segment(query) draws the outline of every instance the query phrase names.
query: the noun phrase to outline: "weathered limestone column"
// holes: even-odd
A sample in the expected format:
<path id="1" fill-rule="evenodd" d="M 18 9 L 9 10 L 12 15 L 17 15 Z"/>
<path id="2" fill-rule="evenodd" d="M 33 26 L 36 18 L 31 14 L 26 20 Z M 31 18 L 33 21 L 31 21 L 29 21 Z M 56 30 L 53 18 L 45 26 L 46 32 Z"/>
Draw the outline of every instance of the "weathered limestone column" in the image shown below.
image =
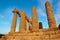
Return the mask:
<path id="1" fill-rule="evenodd" d="M 42 22 L 39 22 L 39 30 L 41 33 L 43 29 L 42 26 Z"/>
<path id="2" fill-rule="evenodd" d="M 56 23 L 53 12 L 49 2 L 46 2 L 45 6 L 46 8 L 46 12 L 48 20 L 49 27 L 52 29 L 53 27 L 53 29 L 56 28 Z"/>
<path id="3" fill-rule="evenodd" d="M 39 29 L 42 29 L 42 22 L 39 22 Z"/>
<path id="4" fill-rule="evenodd" d="M 10 33 L 14 33 L 16 28 L 16 22 L 17 14 L 17 10 L 15 8 L 13 12 L 14 14 L 11 27 Z"/>
<path id="5" fill-rule="evenodd" d="M 19 16 L 21 16 L 20 19 L 20 27 L 19 25 L 20 29 L 19 27 L 19 32 L 25 32 L 26 30 L 26 22 L 25 15 L 26 17 L 25 11 L 22 11 L 21 15 Z"/>
<path id="6" fill-rule="evenodd" d="M 59 30 L 60 28 L 60 23 L 58 26 Z"/>
<path id="7" fill-rule="evenodd" d="M 37 17 L 38 19 L 36 11 L 36 7 L 33 7 L 32 10 L 32 31 L 38 31 L 38 20 Z"/>

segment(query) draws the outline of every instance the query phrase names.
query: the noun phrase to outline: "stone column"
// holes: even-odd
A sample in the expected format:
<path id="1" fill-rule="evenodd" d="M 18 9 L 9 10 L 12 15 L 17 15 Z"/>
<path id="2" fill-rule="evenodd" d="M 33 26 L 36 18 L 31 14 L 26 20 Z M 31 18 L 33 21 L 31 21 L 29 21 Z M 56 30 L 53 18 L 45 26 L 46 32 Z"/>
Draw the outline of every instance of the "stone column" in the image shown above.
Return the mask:
<path id="1" fill-rule="evenodd" d="M 42 26 L 42 22 L 39 22 L 39 30 L 41 33 L 43 29 Z"/>
<path id="2" fill-rule="evenodd" d="M 39 22 L 39 29 L 42 29 L 42 22 Z"/>
<path id="3" fill-rule="evenodd" d="M 48 20 L 49 27 L 54 29 L 55 27 L 56 29 L 56 23 L 53 12 L 49 2 L 46 2 L 45 6 L 46 8 L 46 12 Z"/>
<path id="4" fill-rule="evenodd" d="M 60 28 L 60 23 L 58 26 L 59 30 Z"/>
<path id="5" fill-rule="evenodd" d="M 22 11 L 21 15 L 19 16 L 21 16 L 20 19 L 20 27 L 19 25 L 20 29 L 19 27 L 19 32 L 25 32 L 26 30 L 26 22 L 25 15 L 26 17 L 25 12 L 26 11 Z"/>
<path id="6" fill-rule="evenodd" d="M 16 22 L 17 14 L 17 10 L 15 8 L 13 12 L 14 13 L 12 23 L 10 33 L 14 33 L 16 28 Z"/>
<path id="7" fill-rule="evenodd" d="M 36 11 L 36 7 L 33 7 L 32 10 L 32 31 L 38 31 L 38 19 Z"/>

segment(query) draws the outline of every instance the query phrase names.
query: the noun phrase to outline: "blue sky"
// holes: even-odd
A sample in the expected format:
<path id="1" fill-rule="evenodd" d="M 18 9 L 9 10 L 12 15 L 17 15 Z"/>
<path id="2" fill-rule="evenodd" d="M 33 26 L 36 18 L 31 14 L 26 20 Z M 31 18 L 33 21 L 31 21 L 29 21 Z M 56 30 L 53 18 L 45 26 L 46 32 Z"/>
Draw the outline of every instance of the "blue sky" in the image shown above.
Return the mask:
<path id="1" fill-rule="evenodd" d="M 38 22 L 42 22 L 43 26 L 43 28 L 48 28 L 49 27 L 48 24 L 47 17 L 46 13 L 45 6 L 46 1 L 49 1 L 50 3 L 55 17 L 57 26 L 60 24 L 60 0 L 4 0 L 0 0 L 0 33 L 6 34 L 7 33 L 10 31 L 12 20 L 13 15 L 12 10 L 13 12 L 14 8 L 18 9 L 21 13 L 22 10 L 25 10 L 26 11 L 26 15 L 30 17 L 31 19 L 32 17 L 32 7 L 35 6 L 36 6 L 36 9 L 38 17 Z M 16 31 L 18 31 L 19 27 L 19 24 L 20 18 L 17 14 L 18 17 L 17 20 L 18 18 L 17 23 Z"/>

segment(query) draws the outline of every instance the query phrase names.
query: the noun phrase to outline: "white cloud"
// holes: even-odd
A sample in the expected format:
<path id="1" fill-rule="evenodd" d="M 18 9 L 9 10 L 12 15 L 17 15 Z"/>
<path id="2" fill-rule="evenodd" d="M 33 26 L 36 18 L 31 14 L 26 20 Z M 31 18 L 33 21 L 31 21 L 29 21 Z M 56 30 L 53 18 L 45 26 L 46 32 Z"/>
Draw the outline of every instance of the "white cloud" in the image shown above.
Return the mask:
<path id="1" fill-rule="evenodd" d="M 46 17 L 46 15 L 43 11 L 42 9 L 37 9 L 38 16 L 39 15 L 40 15 L 44 17 Z"/>
<path id="2" fill-rule="evenodd" d="M 13 15 L 13 12 L 11 12 L 15 9 L 12 7 L 8 7 L 4 9 L 2 13 L 0 13 L 0 17 L 2 20 L 2 18 L 11 20 Z"/>
<path id="3" fill-rule="evenodd" d="M 9 22 L 1 22 L 0 24 L 5 25 L 9 25 Z"/>
<path id="4" fill-rule="evenodd" d="M 4 16 L 0 14 L 0 17 L 3 18 L 4 18 Z"/>
<path id="5" fill-rule="evenodd" d="M 57 8 L 57 12 L 59 15 L 60 11 L 60 2 L 58 2 Z"/>
<path id="6" fill-rule="evenodd" d="M 60 14 L 56 14 L 55 17 L 57 21 L 60 20 Z"/>
<path id="7" fill-rule="evenodd" d="M 58 18 L 60 19 L 60 14 L 58 14 Z"/>
<path id="8" fill-rule="evenodd" d="M 55 13 L 56 20 L 60 20 L 60 2 L 58 2 L 56 14 Z"/>
<path id="9" fill-rule="evenodd" d="M 5 18 L 7 18 L 11 20 L 13 15 L 13 12 L 12 12 L 14 9 L 10 7 L 6 8 L 4 12 L 5 14 Z"/>
<path id="10" fill-rule="evenodd" d="M 11 15 L 13 10 L 13 8 L 9 7 L 5 9 L 5 14 Z"/>
<path id="11" fill-rule="evenodd" d="M 45 9 L 45 4 L 47 1 L 50 2 L 51 5 L 52 1 L 53 0 L 38 0 L 39 6 L 37 7 L 42 7 L 40 8 Z"/>
<path id="12" fill-rule="evenodd" d="M 40 15 L 44 17 L 46 17 L 46 14 L 45 9 L 46 11 L 45 7 L 45 3 L 48 1 L 51 3 L 52 3 L 52 0 L 42 0 L 38 0 L 39 6 L 38 5 L 37 11 L 38 15 Z"/>
<path id="13" fill-rule="evenodd" d="M 8 16 L 11 20 L 12 18 L 13 12 L 12 12 L 14 9 L 10 7 L 7 8 L 3 10 L 3 14 L 4 15 L 0 14 L 0 18 L 8 18 Z"/>
<path id="14" fill-rule="evenodd" d="M 0 29 L 0 33 L 6 34 L 7 33 L 10 31 L 10 23 L 6 21 L 1 21 L 0 24 L 0 26 L 2 26 Z M 7 28 L 6 29 L 6 27 L 7 27 Z"/>

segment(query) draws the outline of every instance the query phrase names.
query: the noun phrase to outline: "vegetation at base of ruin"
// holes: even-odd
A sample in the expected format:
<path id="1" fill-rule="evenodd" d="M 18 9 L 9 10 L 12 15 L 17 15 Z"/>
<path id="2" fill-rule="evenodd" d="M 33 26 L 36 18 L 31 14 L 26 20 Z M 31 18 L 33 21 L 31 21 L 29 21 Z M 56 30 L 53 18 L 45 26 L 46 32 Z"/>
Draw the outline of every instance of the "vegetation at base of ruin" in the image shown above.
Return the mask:
<path id="1" fill-rule="evenodd" d="M 0 34 L 0 38 L 3 38 L 1 37 L 6 35 L 4 34 Z"/>
<path id="2" fill-rule="evenodd" d="M 58 26 L 60 30 L 60 23 Z"/>

